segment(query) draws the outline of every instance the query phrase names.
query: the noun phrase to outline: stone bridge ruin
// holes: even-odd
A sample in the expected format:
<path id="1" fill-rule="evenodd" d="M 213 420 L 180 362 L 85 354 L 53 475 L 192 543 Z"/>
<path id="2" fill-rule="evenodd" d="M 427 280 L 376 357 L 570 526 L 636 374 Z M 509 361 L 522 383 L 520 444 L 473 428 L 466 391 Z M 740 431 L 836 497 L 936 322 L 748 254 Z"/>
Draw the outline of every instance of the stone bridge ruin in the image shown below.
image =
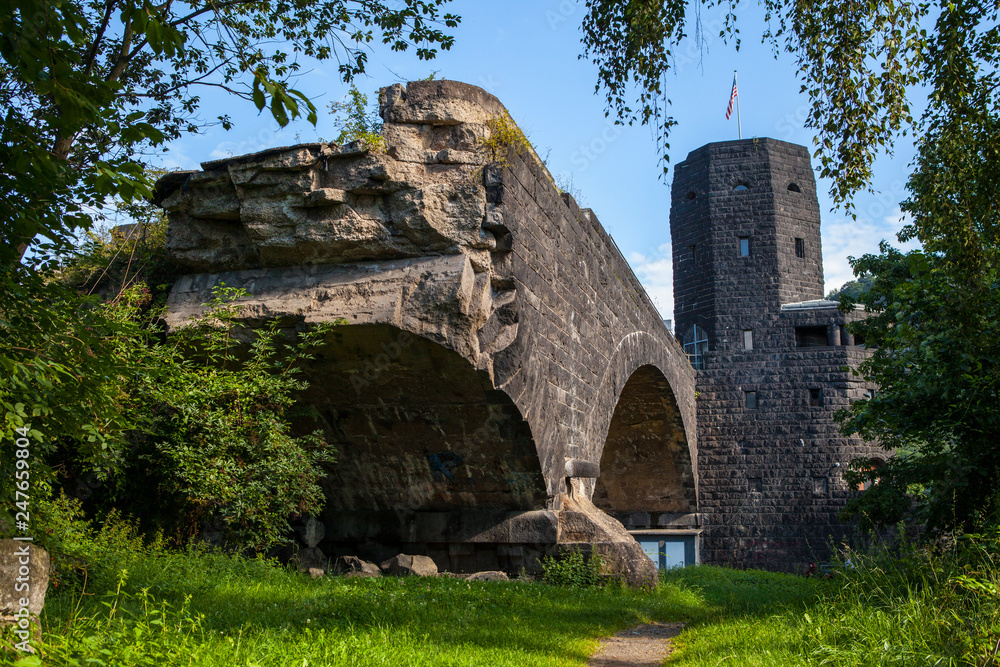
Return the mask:
<path id="1" fill-rule="evenodd" d="M 308 144 L 204 163 L 201 171 L 169 174 L 158 184 L 157 201 L 169 214 L 168 251 L 187 274 L 176 282 L 168 302 L 168 324 L 175 328 L 202 311 L 216 284 L 245 288 L 251 295 L 240 301 L 242 320 L 252 326 L 277 317 L 290 328 L 345 318 L 327 339 L 306 373 L 311 386 L 303 397 L 338 456 L 324 484 L 327 492 L 325 553 L 383 559 L 401 552 L 429 555 L 442 570 L 536 570 L 539 556 L 567 545 L 586 545 L 603 554 L 610 570 L 639 585 L 655 582 L 654 566 L 619 520 L 658 536 L 691 534 L 698 526 L 698 481 L 695 433 L 695 372 L 594 212 L 560 191 L 532 148 L 512 141 L 494 162 L 483 143 L 507 112 L 496 98 L 477 87 L 450 81 L 420 81 L 381 90 L 384 151 L 358 144 Z"/>

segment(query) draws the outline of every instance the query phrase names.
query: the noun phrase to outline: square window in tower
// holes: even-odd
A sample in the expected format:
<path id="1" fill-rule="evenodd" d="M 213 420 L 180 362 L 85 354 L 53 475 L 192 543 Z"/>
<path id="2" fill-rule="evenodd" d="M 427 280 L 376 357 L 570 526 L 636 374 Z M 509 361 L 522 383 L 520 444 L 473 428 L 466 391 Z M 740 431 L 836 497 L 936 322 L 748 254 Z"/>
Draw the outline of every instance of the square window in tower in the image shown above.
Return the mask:
<path id="1" fill-rule="evenodd" d="M 795 249 L 796 257 L 803 258 L 805 257 L 804 240 L 803 238 L 795 238 Z"/>
<path id="2" fill-rule="evenodd" d="M 749 237 L 739 237 L 739 253 L 741 257 L 746 257 L 750 255 Z"/>
<path id="3" fill-rule="evenodd" d="M 809 405 L 812 407 L 818 407 L 822 405 L 822 390 L 819 388 L 809 388 Z"/>
<path id="4" fill-rule="evenodd" d="M 827 330 L 826 326 L 801 326 L 795 328 L 796 347 L 821 347 L 828 345 Z"/>
<path id="5" fill-rule="evenodd" d="M 751 329 L 743 329 L 743 350 L 753 350 L 753 333 Z"/>
<path id="6" fill-rule="evenodd" d="M 757 395 L 757 391 L 745 391 L 745 407 L 748 409 L 756 409 L 758 406 Z"/>
<path id="7" fill-rule="evenodd" d="M 812 490 L 814 495 L 828 495 L 829 485 L 828 478 L 824 477 L 812 477 Z"/>

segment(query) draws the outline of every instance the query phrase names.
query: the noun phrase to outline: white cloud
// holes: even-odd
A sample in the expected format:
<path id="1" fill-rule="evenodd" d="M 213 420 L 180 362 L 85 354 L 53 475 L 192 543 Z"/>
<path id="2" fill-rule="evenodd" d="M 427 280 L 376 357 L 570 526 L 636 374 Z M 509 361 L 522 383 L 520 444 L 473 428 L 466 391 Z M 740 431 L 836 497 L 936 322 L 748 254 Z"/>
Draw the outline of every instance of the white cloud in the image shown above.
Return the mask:
<path id="1" fill-rule="evenodd" d="M 877 253 L 880 240 L 887 240 L 895 247 L 905 250 L 916 248 L 916 243 L 900 244 L 896 238 L 897 233 L 907 221 L 900 208 L 896 207 L 891 215 L 882 217 L 879 223 L 860 216 L 856 221 L 845 217 L 823 224 L 823 257 L 824 261 L 825 293 L 855 278 L 847 257 L 859 257 L 868 253 Z"/>
<path id="2" fill-rule="evenodd" d="M 185 154 L 181 149 L 172 148 L 169 153 L 164 153 L 160 159 L 152 161 L 156 167 L 170 171 L 179 170 L 195 170 L 200 169 L 200 163 Z"/>
<path id="3" fill-rule="evenodd" d="M 664 319 L 673 319 L 672 256 L 670 243 L 665 243 L 645 254 L 634 252 L 629 255 L 628 260 L 633 270 Z"/>
<path id="4" fill-rule="evenodd" d="M 239 141 L 224 141 L 219 143 L 209 154 L 208 160 L 214 160 L 256 153 L 267 149 L 285 145 L 291 145 L 315 140 L 310 138 L 300 138 L 292 133 L 292 129 L 287 127 L 282 130 L 276 130 L 268 125 L 259 126 L 255 134 L 244 135 L 243 139 Z"/>

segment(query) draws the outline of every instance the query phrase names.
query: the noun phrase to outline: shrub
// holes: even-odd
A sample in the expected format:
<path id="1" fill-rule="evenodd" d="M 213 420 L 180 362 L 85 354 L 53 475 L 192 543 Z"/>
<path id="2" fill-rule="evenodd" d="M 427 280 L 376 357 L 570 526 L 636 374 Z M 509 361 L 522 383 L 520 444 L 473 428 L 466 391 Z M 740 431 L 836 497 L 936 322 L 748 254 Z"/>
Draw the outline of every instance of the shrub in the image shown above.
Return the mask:
<path id="1" fill-rule="evenodd" d="M 580 549 L 574 549 L 558 557 L 546 556 L 542 559 L 543 578 L 548 584 L 578 588 L 586 588 L 598 586 L 602 581 L 601 571 L 603 562 L 599 554 L 592 554 L 587 558 Z"/>

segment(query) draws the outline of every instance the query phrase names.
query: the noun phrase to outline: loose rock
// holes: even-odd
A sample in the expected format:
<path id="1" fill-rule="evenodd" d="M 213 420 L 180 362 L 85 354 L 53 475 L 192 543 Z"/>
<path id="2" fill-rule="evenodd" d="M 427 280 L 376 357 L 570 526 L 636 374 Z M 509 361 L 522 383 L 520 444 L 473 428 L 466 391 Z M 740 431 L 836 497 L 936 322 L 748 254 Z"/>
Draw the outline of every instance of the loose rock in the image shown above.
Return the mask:
<path id="1" fill-rule="evenodd" d="M 375 577 L 381 576 L 381 569 L 374 563 L 359 558 L 354 556 L 341 556 L 335 562 L 333 566 L 333 571 L 338 574 L 343 574 L 347 575 L 361 573 Z"/>
<path id="2" fill-rule="evenodd" d="M 487 581 L 492 582 L 505 581 L 509 581 L 509 577 L 505 572 L 499 571 L 482 571 L 467 576 L 466 581 Z"/>
<path id="3" fill-rule="evenodd" d="M 436 576 L 438 573 L 438 568 L 432 559 L 427 556 L 400 554 L 385 561 L 381 565 L 382 573 L 392 576 Z"/>
<path id="4" fill-rule="evenodd" d="M 328 564 L 328 560 L 325 554 L 319 548 L 308 548 L 299 551 L 293 558 L 293 562 L 300 571 L 307 572 L 311 569 L 316 568 L 325 572 Z"/>

